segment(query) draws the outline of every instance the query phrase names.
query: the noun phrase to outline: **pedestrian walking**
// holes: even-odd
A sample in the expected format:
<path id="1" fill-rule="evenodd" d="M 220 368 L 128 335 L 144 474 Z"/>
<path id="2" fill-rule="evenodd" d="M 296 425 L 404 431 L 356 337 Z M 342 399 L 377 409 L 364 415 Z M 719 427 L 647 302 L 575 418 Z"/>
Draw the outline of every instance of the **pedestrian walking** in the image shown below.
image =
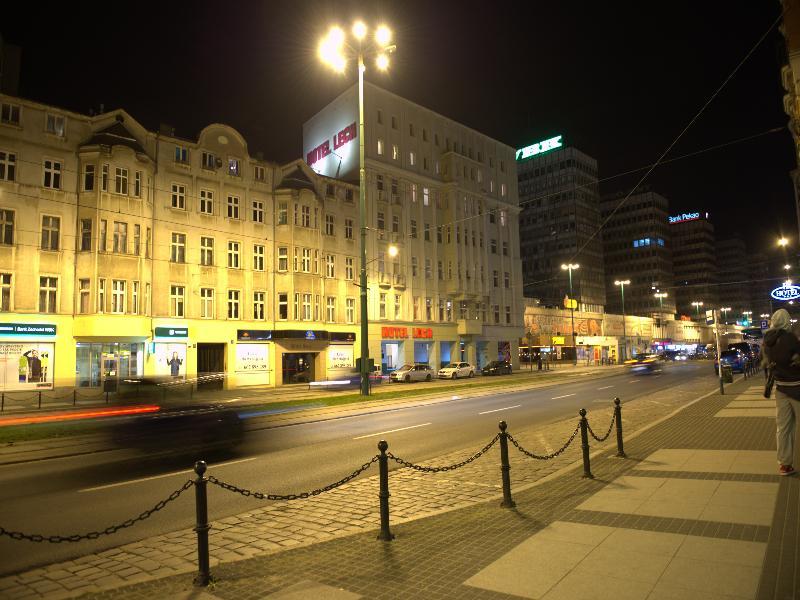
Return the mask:
<path id="1" fill-rule="evenodd" d="M 780 475 L 792 475 L 795 471 L 793 466 L 794 460 L 797 417 L 800 410 L 800 341 L 791 330 L 790 314 L 784 309 L 779 309 L 772 315 L 771 328 L 764 334 L 764 366 L 770 370 L 765 395 L 769 396 L 770 380 L 774 380 L 776 409 L 776 431 L 777 455 Z"/>

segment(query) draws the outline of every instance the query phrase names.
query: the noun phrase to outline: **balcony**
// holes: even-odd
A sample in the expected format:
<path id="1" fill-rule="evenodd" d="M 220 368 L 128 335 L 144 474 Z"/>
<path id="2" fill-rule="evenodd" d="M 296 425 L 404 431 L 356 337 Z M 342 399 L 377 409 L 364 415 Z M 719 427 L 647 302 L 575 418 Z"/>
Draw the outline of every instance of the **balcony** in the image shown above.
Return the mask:
<path id="1" fill-rule="evenodd" d="M 458 335 L 482 335 L 482 322 L 478 319 L 457 319 L 457 331 Z"/>
<path id="2" fill-rule="evenodd" d="M 391 287 L 393 278 L 392 274 L 384 272 L 379 272 L 377 277 L 379 286 L 387 288 Z"/>
<path id="3" fill-rule="evenodd" d="M 406 275 L 397 273 L 393 275 L 394 279 L 394 287 L 400 289 L 406 289 Z"/>

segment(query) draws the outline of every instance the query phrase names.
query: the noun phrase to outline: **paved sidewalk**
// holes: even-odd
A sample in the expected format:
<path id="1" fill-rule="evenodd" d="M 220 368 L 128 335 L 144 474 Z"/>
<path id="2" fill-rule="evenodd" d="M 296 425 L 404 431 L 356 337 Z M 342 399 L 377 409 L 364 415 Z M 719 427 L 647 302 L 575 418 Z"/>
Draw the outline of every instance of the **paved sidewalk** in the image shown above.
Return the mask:
<path id="1" fill-rule="evenodd" d="M 220 564 L 213 570 L 217 582 L 205 592 L 206 597 L 241 599 L 254 598 L 508 598 L 579 599 L 583 598 L 704 599 L 796 599 L 800 586 L 797 565 L 798 477 L 778 478 L 774 453 L 774 419 L 763 414 L 775 404 L 760 397 L 761 380 L 729 386 L 727 395 L 710 394 L 627 443 L 628 460 L 615 459 L 607 450 L 593 460 L 594 480 L 580 478 L 580 471 L 573 469 L 520 491 L 517 474 L 521 456 L 513 453 L 516 510 L 503 510 L 495 500 L 392 526 L 397 538 L 391 543 L 375 541 L 375 530 L 278 553 Z M 98 594 L 92 598 L 186 597 L 192 591 L 188 575 L 180 575 Z"/>

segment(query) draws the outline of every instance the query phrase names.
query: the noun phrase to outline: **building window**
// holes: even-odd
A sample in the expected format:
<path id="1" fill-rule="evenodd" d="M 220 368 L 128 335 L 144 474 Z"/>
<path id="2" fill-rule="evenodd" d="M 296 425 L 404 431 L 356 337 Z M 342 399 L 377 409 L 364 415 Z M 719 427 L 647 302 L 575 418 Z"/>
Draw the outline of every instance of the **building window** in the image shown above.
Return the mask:
<path id="1" fill-rule="evenodd" d="M 112 314 L 124 314 L 126 309 L 126 281 L 122 280 L 112 280 L 112 306 L 111 310 Z"/>
<path id="2" fill-rule="evenodd" d="M 392 218 L 392 232 L 395 233 L 399 233 L 400 221 L 399 215 L 393 215 Z"/>
<path id="3" fill-rule="evenodd" d="M 41 249 L 55 251 L 59 250 L 60 217 L 44 216 L 42 218 L 41 243 Z"/>
<path id="4" fill-rule="evenodd" d="M 508 256 L 509 249 L 508 242 L 503 240 L 502 245 L 502 255 L 504 256 Z"/>
<path id="5" fill-rule="evenodd" d="M 386 319 L 386 299 L 387 293 L 379 293 L 379 319 Z"/>
<path id="6" fill-rule="evenodd" d="M 228 163 L 228 174 L 232 176 L 240 176 L 240 163 L 239 159 L 233 158 L 229 158 Z"/>
<path id="7" fill-rule="evenodd" d="M 101 191 L 106 192 L 108 191 L 109 169 L 109 165 L 106 163 L 102 165 L 101 174 Z"/>
<path id="8" fill-rule="evenodd" d="M 413 219 L 410 222 L 410 227 L 411 237 L 415 240 L 418 236 L 417 225 L 417 221 Z"/>
<path id="9" fill-rule="evenodd" d="M 186 236 L 185 234 L 173 232 L 171 234 L 170 257 L 170 261 L 174 263 L 185 263 Z"/>
<path id="10" fill-rule="evenodd" d="M 354 280 L 354 257 L 345 257 L 345 280 Z"/>
<path id="11" fill-rule="evenodd" d="M 412 277 L 414 277 L 418 276 L 418 259 L 415 255 L 411 257 Z"/>
<path id="12" fill-rule="evenodd" d="M 336 322 L 336 297 L 328 296 L 326 299 L 326 321 L 331 323 Z"/>
<path id="13" fill-rule="evenodd" d="M 81 314 L 88 314 L 90 311 L 90 279 L 79 279 L 79 307 L 78 312 Z"/>
<path id="14" fill-rule="evenodd" d="M 151 249 L 151 243 L 152 235 L 151 228 L 147 226 L 146 230 L 145 247 L 145 257 L 148 258 L 150 257 Z"/>
<path id="15" fill-rule="evenodd" d="M 263 245 L 257 244 L 253 246 L 253 271 L 264 271 L 265 251 L 265 246 Z"/>
<path id="16" fill-rule="evenodd" d="M 238 320 L 240 317 L 240 290 L 228 290 L 227 311 L 227 318 L 233 320 Z"/>
<path id="17" fill-rule="evenodd" d="M 20 106 L 15 104 L 7 103 L 2 103 L 0 106 L 0 122 L 7 124 L 18 125 L 20 124 Z"/>
<path id="18" fill-rule="evenodd" d="M 425 319 L 429 321 L 433 320 L 433 306 L 431 297 L 426 297 L 425 302 Z"/>
<path id="19" fill-rule="evenodd" d="M 221 160 L 218 166 L 217 162 L 218 160 L 214 154 L 203 151 L 201 158 L 201 164 L 202 168 L 210 170 L 214 170 L 220 166 L 221 166 Z"/>
<path id="20" fill-rule="evenodd" d="M 385 224 L 385 214 L 382 212 L 377 212 L 377 222 L 378 238 L 382 240 L 384 236 Z"/>
<path id="21" fill-rule="evenodd" d="M 185 185 L 173 183 L 171 187 L 171 207 L 175 209 L 185 210 L 186 206 L 186 189 Z"/>
<path id="22" fill-rule="evenodd" d="M 499 287 L 499 273 L 497 270 L 493 270 L 493 285 L 495 288 Z"/>
<path id="23" fill-rule="evenodd" d="M 106 252 L 107 246 L 107 220 L 101 218 L 100 223 L 100 227 L 98 245 L 98 252 Z"/>
<path id="24" fill-rule="evenodd" d="M 201 310 L 201 318 L 206 319 L 211 319 L 215 318 L 215 296 L 213 288 L 200 288 Z"/>
<path id="25" fill-rule="evenodd" d="M 174 285 L 170 285 L 170 316 L 183 318 L 185 315 L 185 290 L 184 286 Z"/>
<path id="26" fill-rule="evenodd" d="M 428 279 L 432 278 L 432 262 L 430 258 L 425 258 L 425 278 Z"/>
<path id="27" fill-rule="evenodd" d="M 443 263 L 441 260 L 437 261 L 437 275 L 439 280 L 443 280 L 444 278 L 444 274 Z"/>
<path id="28" fill-rule="evenodd" d="M 128 170 L 124 168 L 117 167 L 115 170 L 115 193 L 122 195 L 128 195 Z"/>
<path id="29" fill-rule="evenodd" d="M 383 139 L 379 138 L 378 137 L 377 144 L 377 154 L 379 155 L 383 155 L 384 153 L 384 143 Z"/>
<path id="30" fill-rule="evenodd" d="M 504 274 L 504 287 L 507 289 L 511 288 L 510 287 L 510 275 L 507 271 Z"/>
<path id="31" fill-rule="evenodd" d="M 351 324 L 355 322 L 355 298 L 346 298 L 346 323 Z"/>
<path id="32" fill-rule="evenodd" d="M 288 293 L 278 293 L 278 320 L 288 320 Z"/>
<path id="33" fill-rule="evenodd" d="M 137 198 L 142 198 L 142 171 L 136 171 L 134 178 L 134 187 L 133 196 Z"/>
<path id="34" fill-rule="evenodd" d="M 394 294 L 394 319 L 399 321 L 402 317 L 402 296 L 398 294 Z"/>
<path id="35" fill-rule="evenodd" d="M 199 207 L 200 213 L 208 215 L 213 215 L 214 192 L 210 190 L 201 189 L 199 196 Z"/>
<path id="36" fill-rule="evenodd" d="M 60 161 L 46 159 L 44 162 L 44 172 L 43 185 L 45 188 L 56 189 L 61 189 L 61 181 L 62 165 Z"/>
<path id="37" fill-rule="evenodd" d="M 227 264 L 228 268 L 236 269 L 240 268 L 240 243 L 235 241 L 228 241 L 227 246 Z"/>
<path id="38" fill-rule="evenodd" d="M 229 195 L 227 198 L 227 217 L 231 219 L 239 219 L 239 203 L 240 199 L 236 196 Z"/>
<path id="39" fill-rule="evenodd" d="M 488 213 L 489 221 L 490 225 L 496 223 L 496 211 L 491 209 Z"/>
<path id="40" fill-rule="evenodd" d="M 331 236 L 335 235 L 335 215 L 325 214 L 325 234 Z"/>
<path id="41" fill-rule="evenodd" d="M 278 248 L 278 271 L 284 272 L 288 271 L 288 247 L 283 246 Z"/>
<path id="42" fill-rule="evenodd" d="M 506 226 L 507 224 L 507 212 L 504 208 L 499 211 L 500 221 L 500 225 L 502 226 Z"/>
<path id="43" fill-rule="evenodd" d="M 62 115 L 48 114 L 46 116 L 46 125 L 45 130 L 46 132 L 60 137 L 64 137 L 65 131 L 65 119 Z"/>
<path id="44" fill-rule="evenodd" d="M 425 223 L 424 226 L 424 240 L 427 241 L 431 241 L 430 227 L 430 223 Z"/>
<path id="45" fill-rule="evenodd" d="M 353 219 L 345 219 L 345 227 L 344 225 L 345 233 L 345 239 L 352 240 L 353 238 Z"/>
<path id="46" fill-rule="evenodd" d="M 302 294 L 302 313 L 301 318 L 306 321 L 311 320 L 312 316 L 311 307 L 311 294 L 305 293 L 307 294 Z"/>
<path id="47" fill-rule="evenodd" d="M 12 284 L 12 274 L 6 273 L 2 273 L 0 276 L 0 311 L 8 312 L 11 310 Z"/>
<path id="48" fill-rule="evenodd" d="M 9 181 L 15 181 L 16 169 L 16 154 L 4 151 L 0 151 L 0 180 Z"/>
<path id="49" fill-rule="evenodd" d="M 45 277 L 40 277 L 39 298 L 39 312 L 44 313 L 57 313 L 57 278 L 55 277 L 43 276 Z"/>
<path id="50" fill-rule="evenodd" d="M 188 163 L 188 156 L 189 158 L 188 148 L 184 146 L 175 146 L 175 151 L 174 155 L 175 159 L 175 162 L 182 163 Z"/>
<path id="51" fill-rule="evenodd" d="M 105 303 L 106 295 L 106 278 L 98 278 L 98 304 L 97 313 L 104 313 L 106 309 L 106 301 Z"/>
<path id="52" fill-rule="evenodd" d="M 511 307 L 506 305 L 505 310 L 505 323 L 510 325 L 511 323 Z"/>
<path id="53" fill-rule="evenodd" d="M 131 297 L 132 303 L 131 310 L 131 314 L 139 314 L 139 281 L 133 281 L 132 284 Z"/>
<path id="54" fill-rule="evenodd" d="M 500 187 L 501 195 L 501 197 L 505 197 L 507 194 L 507 187 L 505 183 L 502 183 Z"/>
<path id="55" fill-rule="evenodd" d="M 416 156 L 415 152 L 411 151 L 409 153 L 409 162 L 410 166 L 415 166 L 416 164 Z"/>
<path id="56" fill-rule="evenodd" d="M 127 230 L 128 226 L 127 223 L 121 222 L 114 222 L 114 228 L 112 242 L 114 253 L 127 253 Z"/>
<path id="57" fill-rule="evenodd" d="M 326 254 L 325 259 L 326 277 L 331 278 L 335 278 L 335 256 L 332 254 Z"/>
<path id="58" fill-rule="evenodd" d="M 264 167 L 256 165 L 254 168 L 254 174 L 253 176 L 255 181 L 266 182 L 266 177 L 265 175 L 266 171 Z"/>
<path id="59" fill-rule="evenodd" d="M 203 266 L 214 266 L 214 239 L 211 237 L 201 237 L 200 242 L 200 264 Z"/>
<path id="60" fill-rule="evenodd" d="M 278 214 L 277 225 L 284 225 L 288 224 L 288 204 L 285 202 L 280 202 L 278 205 Z"/>
<path id="61" fill-rule="evenodd" d="M 257 200 L 252 200 L 252 218 L 253 222 L 258 223 L 264 223 L 264 205 L 263 201 Z"/>
<path id="62" fill-rule="evenodd" d="M 266 315 L 265 308 L 265 292 L 261 291 L 255 291 L 253 294 L 253 320 L 264 320 Z"/>
<path id="63" fill-rule="evenodd" d="M 81 232 L 80 251 L 92 251 L 92 219 L 81 219 Z"/>
<path id="64" fill-rule="evenodd" d="M 139 256 L 140 254 L 141 232 L 141 226 L 138 224 L 134 224 L 134 236 L 133 240 L 134 244 L 133 249 L 133 254 Z"/>
<path id="65" fill-rule="evenodd" d="M 493 254 L 497 254 L 497 240 L 495 239 L 491 239 L 490 242 L 490 252 Z"/>
<path id="66" fill-rule="evenodd" d="M 495 304 L 493 307 L 494 324 L 499 324 L 500 322 L 500 309 L 499 305 Z"/>
<path id="67" fill-rule="evenodd" d="M 392 159 L 394 160 L 398 160 L 399 156 L 399 148 L 397 144 L 392 144 Z"/>
<path id="68" fill-rule="evenodd" d="M 423 189 L 423 204 L 424 206 L 428 206 L 430 202 L 430 195 L 429 188 L 425 187 Z"/>

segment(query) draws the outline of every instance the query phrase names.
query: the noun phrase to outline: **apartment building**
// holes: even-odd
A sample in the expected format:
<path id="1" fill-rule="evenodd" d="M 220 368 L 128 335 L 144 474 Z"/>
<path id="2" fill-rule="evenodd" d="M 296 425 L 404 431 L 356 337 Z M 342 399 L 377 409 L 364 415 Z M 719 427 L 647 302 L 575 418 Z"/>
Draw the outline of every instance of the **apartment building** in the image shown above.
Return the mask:
<path id="1" fill-rule="evenodd" d="M 668 219 L 672 244 L 675 304 L 678 314 L 698 317 L 698 312 L 692 302 L 703 302 L 703 307 L 714 308 L 719 307 L 719 275 L 717 257 L 715 249 L 715 231 L 707 212 L 699 210 L 670 215 Z"/>
<path id="2" fill-rule="evenodd" d="M 464 360 L 480 366 L 500 357 L 518 363 L 518 341 L 522 332 L 524 311 L 518 229 L 519 209 L 514 149 L 472 129 L 371 84 L 366 84 L 364 105 L 369 276 L 369 306 L 378 309 L 370 315 L 370 357 L 379 357 L 384 372 L 408 362 L 426 362 L 435 367 L 448 362 Z M 303 125 L 303 153 L 307 163 L 319 174 L 354 182 L 358 181 L 357 89 L 353 85 Z M 389 246 L 398 248 L 397 257 L 389 258 Z"/>

